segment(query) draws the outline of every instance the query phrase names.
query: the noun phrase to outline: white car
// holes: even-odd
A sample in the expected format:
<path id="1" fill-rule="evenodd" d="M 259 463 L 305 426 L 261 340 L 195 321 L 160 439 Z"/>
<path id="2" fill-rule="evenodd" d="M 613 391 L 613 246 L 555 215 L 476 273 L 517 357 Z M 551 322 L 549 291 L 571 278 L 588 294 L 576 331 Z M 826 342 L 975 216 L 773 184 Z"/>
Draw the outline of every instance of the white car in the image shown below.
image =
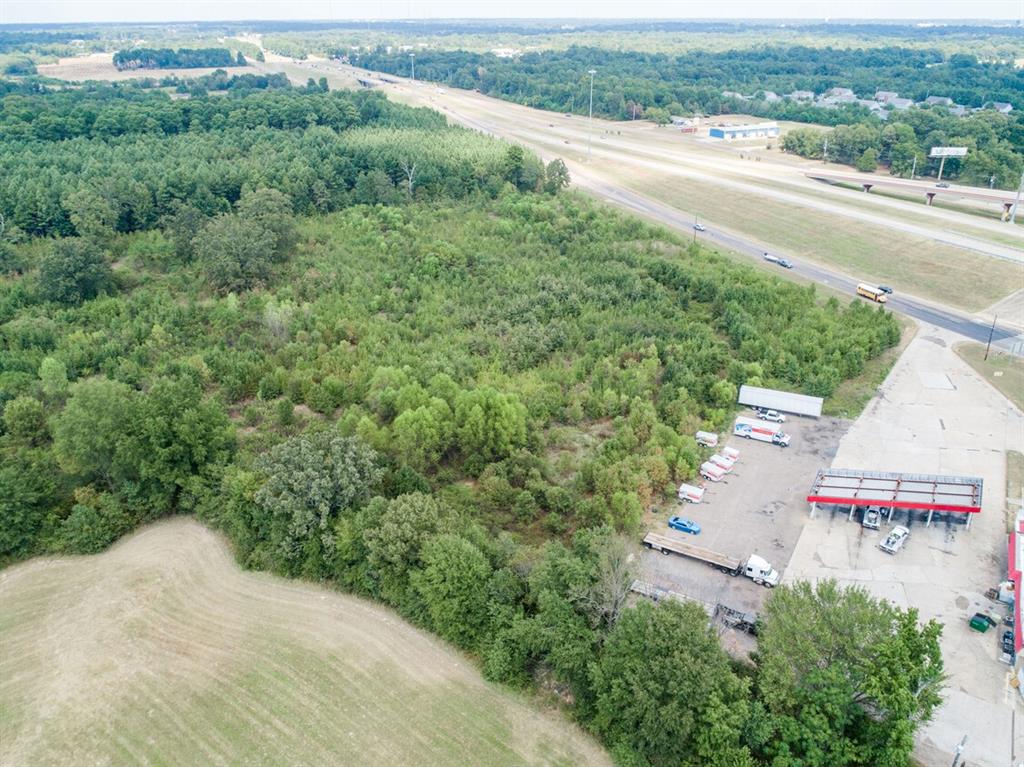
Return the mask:
<path id="1" fill-rule="evenodd" d="M 864 513 L 862 524 L 864 528 L 876 530 L 880 529 L 881 511 L 881 507 L 877 506 L 868 506 Z"/>
<path id="2" fill-rule="evenodd" d="M 786 419 L 784 415 L 775 410 L 764 410 L 759 413 L 759 417 L 761 420 L 779 423 L 785 422 Z"/>
<path id="3" fill-rule="evenodd" d="M 885 539 L 879 544 L 879 548 L 886 553 L 895 554 L 902 548 L 909 536 L 909 529 L 902 526 L 895 526 Z"/>
<path id="4" fill-rule="evenodd" d="M 706 227 L 702 224 L 696 222 L 693 226 L 694 230 L 698 232 L 702 232 L 706 231 Z"/>

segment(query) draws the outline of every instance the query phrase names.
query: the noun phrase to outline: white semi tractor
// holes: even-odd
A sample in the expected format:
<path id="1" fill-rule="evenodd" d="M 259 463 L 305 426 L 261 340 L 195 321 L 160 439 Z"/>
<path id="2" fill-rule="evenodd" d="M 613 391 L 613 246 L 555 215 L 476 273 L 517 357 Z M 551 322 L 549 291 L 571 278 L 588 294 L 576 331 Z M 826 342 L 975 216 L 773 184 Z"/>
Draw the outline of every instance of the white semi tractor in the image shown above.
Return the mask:
<path id="1" fill-rule="evenodd" d="M 783 431 L 778 425 L 757 419 L 737 417 L 734 427 L 734 436 L 750 439 L 754 439 L 783 447 L 788 447 L 790 443 L 790 436 Z"/>
<path id="2" fill-rule="evenodd" d="M 778 584 L 780 579 L 779 573 L 763 558 L 755 554 L 750 555 L 745 561 L 735 558 L 671 537 L 649 532 L 643 540 L 643 546 L 667 554 L 673 553 L 703 562 L 723 572 L 733 576 L 742 574 L 750 578 L 757 584 L 770 588 Z"/>

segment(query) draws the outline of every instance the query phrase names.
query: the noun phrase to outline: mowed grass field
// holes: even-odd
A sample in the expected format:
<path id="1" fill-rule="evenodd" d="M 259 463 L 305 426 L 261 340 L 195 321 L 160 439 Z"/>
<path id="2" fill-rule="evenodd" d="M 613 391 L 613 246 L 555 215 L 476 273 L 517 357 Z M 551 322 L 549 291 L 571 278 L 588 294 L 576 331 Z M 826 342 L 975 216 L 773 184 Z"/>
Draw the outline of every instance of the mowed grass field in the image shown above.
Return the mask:
<path id="1" fill-rule="evenodd" d="M 483 681 L 475 665 L 440 641 L 412 627 L 384 608 L 313 585 L 239 570 L 221 536 L 188 518 L 174 518 L 148 527 L 97 556 L 35 559 L 0 573 L 0 765 L 610 765 L 601 747 L 559 713 Z"/>
<path id="2" fill-rule="evenodd" d="M 900 291 L 971 311 L 978 311 L 997 302 L 1019 288 L 1021 266 L 1017 264 L 869 224 L 836 217 L 827 217 L 793 203 L 774 200 L 768 194 L 762 197 L 740 196 L 723 186 L 699 180 L 664 174 L 616 174 L 616 180 L 628 188 L 712 222 L 771 244 L 773 250 L 797 260 L 804 259 L 837 268 L 852 276 L 877 283 L 888 284 Z"/>

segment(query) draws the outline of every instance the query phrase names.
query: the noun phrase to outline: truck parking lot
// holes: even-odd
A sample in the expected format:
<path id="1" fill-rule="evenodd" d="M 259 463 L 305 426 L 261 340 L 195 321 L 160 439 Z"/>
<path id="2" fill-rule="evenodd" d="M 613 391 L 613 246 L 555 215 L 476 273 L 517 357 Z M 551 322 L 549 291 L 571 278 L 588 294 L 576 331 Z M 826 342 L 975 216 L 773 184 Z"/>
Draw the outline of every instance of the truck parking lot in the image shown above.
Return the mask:
<path id="1" fill-rule="evenodd" d="M 820 467 L 831 463 L 843 435 L 851 425 L 849 421 L 832 418 L 809 419 L 793 416 L 782 425 L 791 438 L 790 447 L 782 448 L 771 444 L 730 436 L 717 447 L 730 446 L 740 450 L 740 458 L 721 482 L 705 482 L 706 491 L 700 504 L 680 503 L 658 513 L 648 514 L 648 529 L 656 533 L 678 538 L 741 560 L 757 553 L 783 574 L 807 518 L 806 489 Z M 744 577 L 729 577 L 700 562 L 673 555 L 668 557 L 646 549 L 642 555 L 641 579 L 712 605 L 720 602 L 734 609 L 757 612 L 769 591 Z M 697 521 L 702 532 L 696 536 L 670 531 L 666 522 L 672 513 Z M 753 418 L 752 410 L 740 414 Z"/>

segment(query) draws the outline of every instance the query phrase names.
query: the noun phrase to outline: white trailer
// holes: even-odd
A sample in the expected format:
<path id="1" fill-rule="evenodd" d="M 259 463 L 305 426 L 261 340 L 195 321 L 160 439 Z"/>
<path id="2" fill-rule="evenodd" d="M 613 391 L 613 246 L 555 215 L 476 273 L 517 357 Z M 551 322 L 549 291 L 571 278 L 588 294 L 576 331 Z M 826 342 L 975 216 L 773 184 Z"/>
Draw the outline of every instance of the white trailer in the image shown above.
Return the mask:
<path id="1" fill-rule="evenodd" d="M 713 463 L 728 472 L 732 470 L 735 462 L 722 454 L 716 453 L 709 458 L 709 462 Z"/>
<path id="2" fill-rule="evenodd" d="M 703 447 L 717 447 L 719 438 L 718 434 L 704 431 L 697 431 L 695 437 L 697 444 Z"/>
<path id="3" fill-rule="evenodd" d="M 737 417 L 734 427 L 734 435 L 748 439 L 754 439 L 783 447 L 788 447 L 790 443 L 790 437 L 777 425 L 762 420 L 742 417 Z"/>
<path id="4" fill-rule="evenodd" d="M 730 459 L 734 462 L 738 461 L 740 456 L 740 452 L 738 449 L 728 446 L 721 448 L 720 453 L 724 456 Z"/>
<path id="5" fill-rule="evenodd" d="M 695 504 L 700 503 L 705 493 L 705 488 L 691 485 L 683 483 L 679 486 L 677 494 L 679 500 Z"/>
<path id="6" fill-rule="evenodd" d="M 666 554 L 673 553 L 703 562 L 723 572 L 733 576 L 742 574 L 752 579 L 755 583 L 770 588 L 778 584 L 780 579 L 779 573 L 764 559 L 757 555 L 751 555 L 744 561 L 678 539 L 650 532 L 643 538 L 643 545 L 647 548 Z"/>
<path id="7" fill-rule="evenodd" d="M 710 481 L 717 482 L 721 481 L 725 476 L 726 471 L 716 464 L 709 461 L 703 463 L 700 468 L 700 472 L 701 476 Z"/>

